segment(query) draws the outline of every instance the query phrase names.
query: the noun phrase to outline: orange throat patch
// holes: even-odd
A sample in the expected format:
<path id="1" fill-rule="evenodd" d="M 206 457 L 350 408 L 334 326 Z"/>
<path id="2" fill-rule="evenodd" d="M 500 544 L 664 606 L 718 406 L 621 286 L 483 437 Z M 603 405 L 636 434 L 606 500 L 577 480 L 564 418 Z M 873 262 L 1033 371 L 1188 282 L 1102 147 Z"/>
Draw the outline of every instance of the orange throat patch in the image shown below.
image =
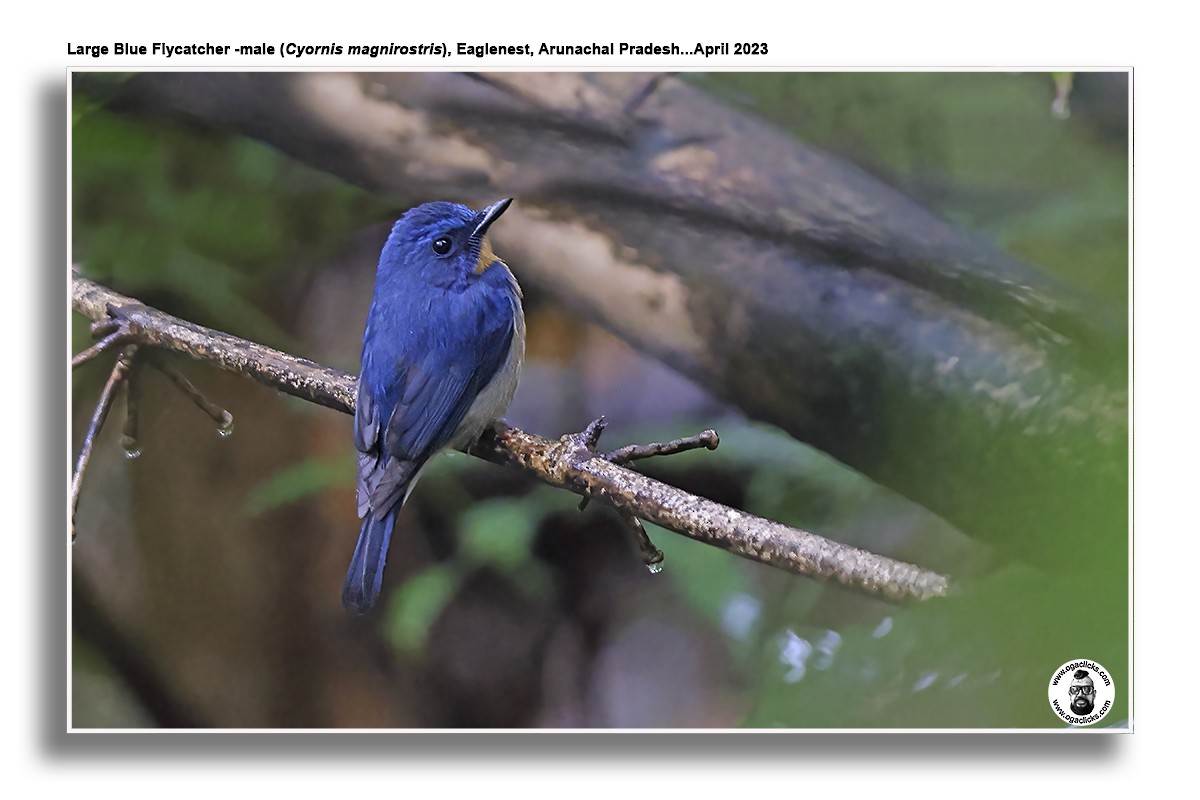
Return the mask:
<path id="1" fill-rule="evenodd" d="M 474 270 L 475 274 L 480 275 L 493 263 L 498 260 L 493 251 L 489 240 L 485 237 L 482 242 L 477 262 Z"/>

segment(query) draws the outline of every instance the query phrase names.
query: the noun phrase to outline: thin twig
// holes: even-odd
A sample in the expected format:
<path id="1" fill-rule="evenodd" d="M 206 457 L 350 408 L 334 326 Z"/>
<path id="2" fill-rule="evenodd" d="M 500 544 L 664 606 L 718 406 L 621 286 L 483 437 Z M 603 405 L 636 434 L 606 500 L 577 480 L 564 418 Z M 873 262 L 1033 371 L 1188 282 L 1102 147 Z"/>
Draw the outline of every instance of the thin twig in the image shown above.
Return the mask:
<path id="1" fill-rule="evenodd" d="M 117 360 L 101 393 L 87 431 L 84 436 L 80 453 L 77 460 L 71 486 L 71 540 L 76 541 L 76 529 L 75 520 L 84 473 L 89 462 L 96 438 L 104 423 L 111 408 L 116 393 L 129 371 L 138 350 L 138 344 L 127 345 Z"/>
<path id="2" fill-rule="evenodd" d="M 671 455 L 691 450 L 703 448 L 714 450 L 719 446 L 719 435 L 714 429 L 707 429 L 696 435 L 679 438 L 665 443 L 631 444 L 605 453 L 601 457 L 614 463 L 622 465 L 633 461 L 656 456 Z"/>
<path id="3" fill-rule="evenodd" d="M 624 116 L 633 116 L 665 79 L 674 77 L 675 73 L 666 73 L 656 73 L 649 75 L 643 84 L 637 88 L 626 102 L 622 110 Z"/>
<path id="4" fill-rule="evenodd" d="M 664 553 L 654 545 L 640 519 L 628 512 L 619 510 L 618 514 L 621 519 L 633 532 L 641 553 L 643 562 L 652 572 L 657 573 L 661 571 L 664 558 Z"/>
<path id="5" fill-rule="evenodd" d="M 142 361 L 134 360 L 126 377 L 126 417 L 121 440 L 121 445 L 127 458 L 137 458 L 141 453 L 138 441 L 138 418 L 140 394 L 140 376 Z"/>
<path id="6" fill-rule="evenodd" d="M 589 450 L 594 451 L 598 445 L 599 439 L 607 426 L 607 419 L 603 416 L 601 416 L 591 422 L 581 433 L 585 445 Z M 580 500 L 577 506 L 578 510 L 582 512 L 587 508 L 590 502 L 590 498 L 584 495 Z"/>
<path id="7" fill-rule="evenodd" d="M 122 324 L 120 320 L 110 317 L 91 322 L 90 331 L 94 338 L 101 338 L 120 329 Z"/>
<path id="8" fill-rule="evenodd" d="M 623 523 L 633 532 L 645 565 L 654 573 L 661 571 L 664 554 L 653 544 L 640 519 L 629 511 L 618 508 L 617 513 Z M 607 426 L 606 418 L 602 416 L 592 421 L 583 431 L 571 438 L 581 443 L 588 452 L 595 453 L 600 438 Z M 627 453 L 644 452 L 646 456 L 667 453 L 668 445 L 653 444 L 644 446 L 630 445 L 620 450 Z M 585 510 L 591 498 L 585 494 L 578 506 L 580 511 Z M 715 437 L 714 431 L 705 431 L 701 436 L 712 433 Z M 601 458 L 613 461 L 607 454 Z M 626 461 L 635 456 L 628 455 Z"/>
<path id="9" fill-rule="evenodd" d="M 696 435 L 680 438 L 665 443 L 631 444 L 605 453 L 599 456 L 620 466 L 633 461 L 655 456 L 670 455 L 690 450 L 704 448 L 714 451 L 719 445 L 719 435 L 714 429 L 707 429 Z M 578 506 L 580 511 L 586 510 L 590 498 L 583 497 Z M 597 433 L 595 442 L 590 446 L 593 450 L 598 443 L 599 433 Z M 602 417 L 592 424 L 603 423 L 604 418 Z M 599 431 L 603 431 L 605 424 L 601 424 Z"/>
<path id="10" fill-rule="evenodd" d="M 607 421 L 604 416 L 600 416 L 587 425 L 583 431 L 579 434 L 582 438 L 583 443 L 586 448 L 594 452 L 598 444 L 600 438 L 607 426 Z"/>
<path id="11" fill-rule="evenodd" d="M 208 400 L 206 396 L 180 371 L 175 367 L 159 358 L 151 358 L 150 365 L 168 377 L 176 387 L 180 389 L 193 403 L 207 414 L 218 426 L 218 431 L 225 435 L 232 430 L 233 418 L 231 413 Z"/>
<path id="12" fill-rule="evenodd" d="M 72 359 L 72 368 L 78 367 L 114 347 L 128 341 L 130 337 L 126 332 L 119 330 L 108 335 L 84 350 L 76 354 Z"/>

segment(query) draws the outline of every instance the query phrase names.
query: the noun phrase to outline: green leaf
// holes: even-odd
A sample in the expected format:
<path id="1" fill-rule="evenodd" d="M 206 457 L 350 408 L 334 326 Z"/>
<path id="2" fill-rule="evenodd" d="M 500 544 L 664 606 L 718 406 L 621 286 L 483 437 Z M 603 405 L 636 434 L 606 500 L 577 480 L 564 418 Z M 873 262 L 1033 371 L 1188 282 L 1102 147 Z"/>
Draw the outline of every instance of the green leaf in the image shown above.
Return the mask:
<path id="1" fill-rule="evenodd" d="M 455 594 L 461 581 L 461 573 L 451 564 L 436 564 L 407 579 L 392 596 L 388 607 L 387 620 L 387 632 L 390 642 L 397 651 L 409 655 L 416 655 L 422 651 L 432 626 Z"/>
<path id="2" fill-rule="evenodd" d="M 353 458 L 345 457 L 333 461 L 308 458 L 271 475 L 252 490 L 246 499 L 244 509 L 249 516 L 256 517 L 266 512 L 333 487 L 350 486 L 354 472 Z"/>
<path id="3" fill-rule="evenodd" d="M 537 509 L 525 500 L 495 499 L 475 504 L 463 514 L 460 523 L 460 553 L 465 559 L 476 564 L 490 564 L 506 572 L 512 572 L 523 566 L 530 558 L 530 546 L 536 527 Z"/>

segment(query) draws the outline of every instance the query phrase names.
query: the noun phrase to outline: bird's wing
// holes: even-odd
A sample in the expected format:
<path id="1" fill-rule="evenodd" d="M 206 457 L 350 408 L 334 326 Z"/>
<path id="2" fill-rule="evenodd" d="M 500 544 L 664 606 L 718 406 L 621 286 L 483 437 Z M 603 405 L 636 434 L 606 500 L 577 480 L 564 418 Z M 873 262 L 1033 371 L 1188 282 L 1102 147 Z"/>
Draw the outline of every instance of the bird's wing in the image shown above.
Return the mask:
<path id="1" fill-rule="evenodd" d="M 354 430 L 356 447 L 359 451 L 357 493 L 359 517 L 371 510 L 384 515 L 403 499 L 410 483 L 426 460 L 449 442 L 478 394 L 498 372 L 508 354 L 514 332 L 514 312 L 509 303 L 494 303 L 476 313 L 459 317 L 453 336 L 447 337 L 444 332 L 419 338 L 381 373 L 367 368 L 368 350 L 372 359 L 382 357 L 369 340 L 364 350 L 364 369 L 359 381 Z"/>

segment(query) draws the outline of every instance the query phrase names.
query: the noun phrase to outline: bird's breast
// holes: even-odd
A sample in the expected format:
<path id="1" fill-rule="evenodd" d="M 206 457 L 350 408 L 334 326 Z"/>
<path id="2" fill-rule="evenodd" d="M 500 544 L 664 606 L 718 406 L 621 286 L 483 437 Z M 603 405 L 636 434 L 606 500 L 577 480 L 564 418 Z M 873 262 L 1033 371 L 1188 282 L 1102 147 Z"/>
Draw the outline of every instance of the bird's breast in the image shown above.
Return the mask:
<path id="1" fill-rule="evenodd" d="M 451 443 L 452 448 L 460 449 L 476 440 L 487 425 L 504 414 L 511 402 L 518 384 L 525 353 L 525 321 L 520 300 L 514 297 L 513 335 L 504 362 L 489 382 L 480 392 L 468 410 Z"/>

